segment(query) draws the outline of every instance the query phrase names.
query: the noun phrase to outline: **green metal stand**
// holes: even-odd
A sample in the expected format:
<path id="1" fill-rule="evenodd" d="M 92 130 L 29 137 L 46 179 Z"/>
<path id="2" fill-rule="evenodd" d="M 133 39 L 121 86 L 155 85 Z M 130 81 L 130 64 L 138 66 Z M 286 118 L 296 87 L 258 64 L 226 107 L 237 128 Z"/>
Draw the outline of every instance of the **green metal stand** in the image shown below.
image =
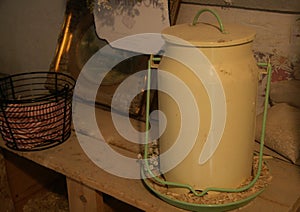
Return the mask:
<path id="1" fill-rule="evenodd" d="M 151 73 L 151 64 L 152 62 L 160 60 L 160 58 L 155 58 L 151 57 L 148 64 L 147 94 L 146 109 L 146 134 L 145 138 L 146 140 L 144 158 L 144 167 L 141 168 L 141 174 L 144 182 L 147 187 L 159 197 L 170 204 L 183 209 L 193 211 L 225 211 L 230 210 L 241 207 L 247 204 L 260 194 L 266 188 L 263 188 L 259 191 L 242 200 L 226 204 L 217 204 L 213 205 L 201 204 L 195 204 L 177 200 L 173 199 L 170 197 L 161 193 L 153 188 L 148 180 L 144 171 L 146 169 L 147 174 L 150 175 L 152 180 L 157 183 L 161 185 L 165 185 L 180 188 L 187 189 L 195 195 L 200 197 L 206 195 L 209 191 L 224 192 L 231 192 L 236 193 L 245 191 L 251 188 L 257 181 L 261 173 L 263 161 L 263 151 L 265 135 L 265 131 L 267 114 L 267 110 L 269 102 L 269 97 L 272 69 L 270 63 L 258 63 L 258 66 L 265 67 L 267 68 L 267 82 L 265 100 L 263 117 L 262 132 L 260 142 L 260 147 L 258 169 L 256 174 L 252 181 L 247 185 L 237 189 L 235 188 L 207 188 L 200 192 L 195 190 L 192 186 L 175 182 L 171 182 L 163 180 L 155 175 L 149 167 L 148 156 L 148 143 L 149 137 L 148 133 L 149 129 L 150 95 Z"/>

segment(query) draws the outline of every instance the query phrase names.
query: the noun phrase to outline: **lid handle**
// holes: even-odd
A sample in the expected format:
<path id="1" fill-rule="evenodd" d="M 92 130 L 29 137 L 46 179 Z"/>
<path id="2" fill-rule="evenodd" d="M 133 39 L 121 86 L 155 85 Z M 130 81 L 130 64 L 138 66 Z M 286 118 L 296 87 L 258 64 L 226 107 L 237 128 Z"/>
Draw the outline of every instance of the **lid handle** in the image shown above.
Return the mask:
<path id="1" fill-rule="evenodd" d="M 215 16 L 219 24 L 219 28 L 222 33 L 225 33 L 224 27 L 222 22 L 221 19 L 217 13 L 210 9 L 203 9 L 199 11 L 198 11 L 194 18 L 194 19 L 192 23 L 193 26 L 196 25 L 199 17 L 203 12 L 209 12 Z"/>

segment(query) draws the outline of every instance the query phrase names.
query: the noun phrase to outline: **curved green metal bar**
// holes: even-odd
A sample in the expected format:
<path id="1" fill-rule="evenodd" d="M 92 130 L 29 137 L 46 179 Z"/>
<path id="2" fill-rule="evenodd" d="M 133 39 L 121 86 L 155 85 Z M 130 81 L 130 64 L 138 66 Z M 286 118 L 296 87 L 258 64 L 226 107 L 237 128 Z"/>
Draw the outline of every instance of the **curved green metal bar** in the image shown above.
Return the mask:
<path id="1" fill-rule="evenodd" d="M 203 9 L 199 11 L 198 11 L 193 20 L 192 24 L 193 26 L 196 25 L 200 15 L 205 12 L 209 12 L 215 16 L 219 24 L 220 31 L 223 33 L 225 33 L 225 30 L 222 22 L 221 19 L 217 13 L 210 9 Z"/>

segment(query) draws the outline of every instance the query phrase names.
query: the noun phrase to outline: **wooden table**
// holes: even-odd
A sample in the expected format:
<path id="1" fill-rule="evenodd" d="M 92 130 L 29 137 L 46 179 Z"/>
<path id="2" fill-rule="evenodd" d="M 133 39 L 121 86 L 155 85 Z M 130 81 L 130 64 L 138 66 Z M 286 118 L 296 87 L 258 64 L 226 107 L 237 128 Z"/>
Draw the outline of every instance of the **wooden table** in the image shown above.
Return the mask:
<path id="1" fill-rule="evenodd" d="M 1 140 L 1 147 L 15 154 L 28 159 L 33 162 L 53 170 L 66 176 L 70 211 L 86 211 L 90 212 L 97 211 L 104 211 L 103 202 L 103 193 L 107 194 L 115 198 L 145 211 L 162 212 L 167 212 L 184 211 L 168 204 L 156 197 L 146 189 L 141 180 L 136 180 L 121 178 L 108 173 L 98 167 L 86 156 L 77 140 L 75 133 L 73 132 L 70 138 L 62 144 L 47 150 L 32 152 L 19 152 L 8 149 Z M 268 161 L 273 177 L 272 184 L 258 197 L 252 202 L 240 211 L 266 211 L 263 209 L 268 209 L 268 211 L 288 211 L 297 204 L 297 200 L 300 196 L 300 168 L 280 159 L 273 158 Z M 122 144 L 116 145 L 123 139 L 115 134 L 112 143 L 115 143 L 115 148 L 126 155 L 137 156 L 138 148 L 132 147 L 133 151 L 130 151 L 131 148 L 122 148 Z M 102 119 L 109 119 L 109 113 L 106 111 L 98 111 L 101 115 Z M 103 130 L 107 132 L 108 136 L 111 130 L 109 125 L 105 125 Z"/>

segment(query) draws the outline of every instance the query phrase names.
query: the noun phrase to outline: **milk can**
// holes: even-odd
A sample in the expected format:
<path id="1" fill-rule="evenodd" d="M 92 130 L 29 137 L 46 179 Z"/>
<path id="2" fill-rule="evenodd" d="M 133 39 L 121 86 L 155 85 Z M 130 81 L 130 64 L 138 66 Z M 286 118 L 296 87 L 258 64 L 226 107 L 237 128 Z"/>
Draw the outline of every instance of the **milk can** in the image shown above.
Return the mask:
<path id="1" fill-rule="evenodd" d="M 252 53 L 252 43 L 255 37 L 255 32 L 247 27 L 237 24 L 229 24 L 223 25 L 218 15 L 210 10 L 201 10 L 196 16 L 192 23 L 183 24 L 172 26 L 163 30 L 162 35 L 166 42 L 165 52 L 171 55 L 184 54 L 186 48 L 191 47 L 180 44 L 174 39 L 170 39 L 167 35 L 174 36 L 189 42 L 205 55 L 215 70 L 224 92 L 225 117 L 223 129 L 220 140 L 214 147 L 205 147 L 214 149 L 206 161 L 199 162 L 199 157 L 204 147 L 206 142 L 214 142 L 214 136 L 208 141 L 209 131 L 214 128 L 212 121 L 213 114 L 211 99 L 220 97 L 210 95 L 203 83 L 191 70 L 189 66 L 177 61 L 171 57 L 163 57 L 158 68 L 176 76 L 188 86 L 196 101 L 200 117 L 199 129 L 194 146 L 185 158 L 174 168 L 164 174 L 166 180 L 190 185 L 199 190 L 211 187 L 234 188 L 238 186 L 251 175 L 252 167 L 256 106 L 256 101 L 258 77 L 258 69 Z M 180 109 L 175 101 L 164 92 L 159 92 L 158 96 L 159 108 L 165 115 L 168 122 L 166 128 L 159 141 L 161 154 L 165 152 L 175 143 L 176 138 L 180 132 L 181 124 Z M 198 16 L 204 12 L 209 12 L 216 17 L 216 23 L 202 23 Z M 178 89 L 176 84 L 169 83 L 166 78 L 158 77 L 158 87 L 163 86 L 169 89 Z M 160 158 L 160 166 L 163 171 L 176 156 L 174 155 L 168 158 Z M 204 73 L 210 70 L 199 70 Z M 216 121 L 218 124 L 218 117 L 214 117 Z M 186 137 L 186 141 L 192 138 Z M 192 129 L 195 126 L 188 126 Z"/>

